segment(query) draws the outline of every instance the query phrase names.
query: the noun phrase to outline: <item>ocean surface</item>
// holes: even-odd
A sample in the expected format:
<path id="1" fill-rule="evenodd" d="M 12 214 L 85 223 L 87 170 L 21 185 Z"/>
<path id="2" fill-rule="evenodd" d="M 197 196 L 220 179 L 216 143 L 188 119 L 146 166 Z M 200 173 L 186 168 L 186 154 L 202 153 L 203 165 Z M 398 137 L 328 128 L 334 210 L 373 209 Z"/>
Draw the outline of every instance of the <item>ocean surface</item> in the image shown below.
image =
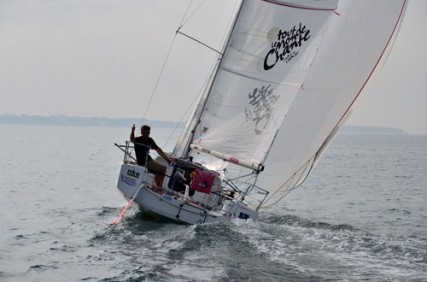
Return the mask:
<path id="1" fill-rule="evenodd" d="M 132 206 L 121 223 L 113 229 L 110 225 L 126 202 L 115 187 L 122 153 L 114 146 L 114 142 L 122 143 L 129 138 L 130 128 L 94 128 L 39 126 L 0 126 L 0 281 L 427 281 L 427 136 L 338 134 L 307 182 L 273 208 L 261 212 L 259 220 L 189 226 L 163 221 Z M 171 142 L 164 145 L 168 135 L 166 131 L 153 128 L 151 136 L 166 150 L 172 148 Z"/>

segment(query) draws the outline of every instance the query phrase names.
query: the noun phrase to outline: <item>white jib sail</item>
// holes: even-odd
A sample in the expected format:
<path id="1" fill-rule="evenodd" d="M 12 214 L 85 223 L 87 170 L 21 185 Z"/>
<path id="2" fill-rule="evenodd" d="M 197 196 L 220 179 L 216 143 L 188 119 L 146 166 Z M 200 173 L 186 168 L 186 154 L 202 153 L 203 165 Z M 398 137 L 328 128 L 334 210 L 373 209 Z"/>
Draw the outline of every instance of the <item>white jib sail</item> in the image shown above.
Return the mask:
<path id="1" fill-rule="evenodd" d="M 299 93 L 285 119 L 279 132 L 265 165 L 266 169 L 260 176 L 258 180 L 259 185 L 271 191 L 278 191 L 275 200 L 283 196 L 303 181 L 309 173 L 318 152 L 323 149 L 325 142 L 347 116 L 356 98 L 367 88 L 367 84 L 381 67 L 391 49 L 398 32 L 407 4 L 406 0 L 340 0 L 336 12 L 309 72 Z"/>

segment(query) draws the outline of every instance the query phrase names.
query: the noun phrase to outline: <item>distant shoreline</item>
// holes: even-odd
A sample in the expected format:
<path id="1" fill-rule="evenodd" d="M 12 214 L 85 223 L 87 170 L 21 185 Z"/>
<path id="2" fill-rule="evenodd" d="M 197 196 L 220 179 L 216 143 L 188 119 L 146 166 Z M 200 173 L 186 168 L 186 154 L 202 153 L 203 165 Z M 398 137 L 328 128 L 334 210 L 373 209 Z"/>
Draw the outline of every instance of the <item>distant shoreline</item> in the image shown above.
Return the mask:
<path id="1" fill-rule="evenodd" d="M 340 131 L 341 133 L 356 134 L 381 134 L 388 135 L 386 134 L 393 135 L 407 135 L 408 133 L 402 130 L 397 128 L 387 127 L 383 127 L 363 126 L 349 125 L 345 125 Z"/>
<path id="2" fill-rule="evenodd" d="M 0 115 L 0 125 L 35 125 L 58 126 L 94 127 L 129 127 L 133 124 L 139 126 L 142 120 L 141 118 L 118 118 L 96 117 L 83 117 L 73 116 L 55 115 L 49 116 L 27 115 L 21 114 L 23 115 Z M 167 121 L 145 120 L 144 123 L 160 128 L 172 128 L 185 126 L 180 122 Z"/>
<path id="3" fill-rule="evenodd" d="M 0 115 L 0 125 L 31 125 L 54 126 L 89 127 L 128 127 L 133 124 L 140 125 L 142 118 L 118 118 L 96 117 L 82 117 L 58 115 L 47 116 L 29 115 L 21 114 L 23 115 Z M 377 127 L 363 126 L 345 125 L 340 131 L 341 133 L 354 134 L 407 134 L 406 132 L 400 129 L 387 127 Z M 184 123 L 169 121 L 145 120 L 145 123 L 158 128 L 169 128 L 184 127 Z"/>

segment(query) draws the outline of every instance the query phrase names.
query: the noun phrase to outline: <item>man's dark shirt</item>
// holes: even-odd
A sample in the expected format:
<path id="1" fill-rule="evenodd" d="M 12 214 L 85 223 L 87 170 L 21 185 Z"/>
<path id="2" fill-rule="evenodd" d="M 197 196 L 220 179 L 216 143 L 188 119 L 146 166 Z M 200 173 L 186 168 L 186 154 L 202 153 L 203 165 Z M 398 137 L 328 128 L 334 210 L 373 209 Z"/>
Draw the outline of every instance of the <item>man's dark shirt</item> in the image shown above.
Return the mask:
<path id="1" fill-rule="evenodd" d="M 146 162 L 146 158 L 148 155 L 148 161 L 152 160 L 151 155 L 150 157 L 148 153 L 149 149 L 155 149 L 155 151 L 158 147 L 154 140 L 148 136 L 148 140 L 144 140 L 142 136 L 135 138 L 135 143 L 134 141 L 137 163 L 140 165 L 145 166 Z"/>

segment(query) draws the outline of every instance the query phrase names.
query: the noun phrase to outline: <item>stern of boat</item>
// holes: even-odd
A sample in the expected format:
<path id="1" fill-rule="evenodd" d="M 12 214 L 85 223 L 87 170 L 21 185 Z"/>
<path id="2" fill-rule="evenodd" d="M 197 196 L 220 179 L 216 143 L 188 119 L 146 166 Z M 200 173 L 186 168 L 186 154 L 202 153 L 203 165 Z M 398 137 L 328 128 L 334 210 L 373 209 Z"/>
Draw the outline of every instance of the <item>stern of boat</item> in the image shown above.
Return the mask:
<path id="1" fill-rule="evenodd" d="M 117 184 L 117 188 L 124 194 L 125 198 L 129 199 L 133 197 L 139 187 L 144 183 L 150 184 L 154 183 L 154 174 L 148 173 L 146 168 L 135 164 L 127 163 L 123 163 L 121 166 Z"/>

